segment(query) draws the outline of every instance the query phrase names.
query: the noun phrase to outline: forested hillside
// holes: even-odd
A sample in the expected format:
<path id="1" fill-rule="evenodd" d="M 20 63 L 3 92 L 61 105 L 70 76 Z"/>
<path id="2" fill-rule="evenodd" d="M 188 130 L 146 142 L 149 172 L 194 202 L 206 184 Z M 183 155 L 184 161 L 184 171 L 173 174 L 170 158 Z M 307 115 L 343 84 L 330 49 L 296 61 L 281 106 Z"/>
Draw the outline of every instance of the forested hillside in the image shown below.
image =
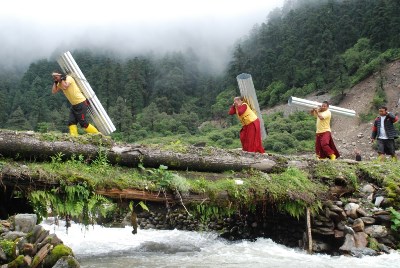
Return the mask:
<path id="1" fill-rule="evenodd" d="M 174 142 L 178 139 L 193 143 L 204 142 L 213 145 L 231 148 L 239 147 L 238 131 L 240 127 L 235 117 L 228 117 L 227 112 L 234 96 L 239 94 L 235 76 L 244 72 L 252 75 L 260 104 L 264 109 L 286 101 L 290 95 L 301 97 L 314 92 L 328 92 L 337 96 L 336 101 L 351 87 L 400 56 L 400 2 L 395 0 L 288 0 L 282 9 L 277 9 L 266 15 L 266 21 L 260 25 L 256 25 L 249 33 L 235 44 L 231 62 L 222 75 L 203 72 L 195 51 L 175 51 L 161 57 L 146 54 L 122 59 L 113 55 L 84 50 L 71 51 L 75 59 L 118 129 L 113 135 L 113 139 L 134 142 L 161 138 Z M 51 72 L 59 67 L 54 59 L 44 59 L 33 63 L 22 73 L 0 73 L 0 123 L 3 128 L 19 130 L 50 131 L 67 131 L 68 104 L 64 96 L 51 94 Z M 272 138 L 281 142 L 275 147 L 268 143 L 266 149 L 281 152 L 289 148 L 312 149 L 314 123 L 306 115 L 294 115 L 291 121 L 307 128 L 300 133 L 297 126 L 282 128 L 288 122 L 275 116 L 264 120 Z M 383 104 L 386 98 L 377 92 L 377 104 Z"/>

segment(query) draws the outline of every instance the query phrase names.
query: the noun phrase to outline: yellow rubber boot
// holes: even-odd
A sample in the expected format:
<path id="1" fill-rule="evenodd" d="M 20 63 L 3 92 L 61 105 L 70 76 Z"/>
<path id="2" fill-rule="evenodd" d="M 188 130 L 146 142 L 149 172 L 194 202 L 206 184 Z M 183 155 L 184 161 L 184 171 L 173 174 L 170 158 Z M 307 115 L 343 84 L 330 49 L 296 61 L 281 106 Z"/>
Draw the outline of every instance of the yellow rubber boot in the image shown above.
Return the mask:
<path id="1" fill-rule="evenodd" d="M 331 161 L 332 160 L 336 160 L 336 156 L 337 155 L 333 154 L 331 155 L 330 156 Z"/>
<path id="2" fill-rule="evenodd" d="M 93 134 L 99 133 L 99 132 L 96 127 L 92 126 L 94 125 L 89 124 L 87 128 L 83 129 L 88 133 Z"/>
<path id="3" fill-rule="evenodd" d="M 78 136 L 78 132 L 77 125 L 70 125 L 69 127 L 70 135 L 75 137 Z"/>

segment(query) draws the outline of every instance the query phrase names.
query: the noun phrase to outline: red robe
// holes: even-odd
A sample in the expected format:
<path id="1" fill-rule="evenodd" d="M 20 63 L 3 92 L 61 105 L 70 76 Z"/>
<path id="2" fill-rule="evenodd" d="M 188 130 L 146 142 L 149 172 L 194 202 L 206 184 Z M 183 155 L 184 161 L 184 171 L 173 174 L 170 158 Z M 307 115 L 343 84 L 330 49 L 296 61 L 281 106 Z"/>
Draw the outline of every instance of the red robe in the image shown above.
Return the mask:
<path id="1" fill-rule="evenodd" d="M 261 137 L 260 120 L 257 118 L 256 120 L 247 125 L 242 126 L 242 128 L 240 131 L 240 138 L 242 146 L 242 151 L 252 152 L 265 153 L 265 151 L 263 147 Z M 244 104 L 238 107 L 238 114 L 241 115 L 245 112 L 248 108 L 246 104 Z M 229 111 L 230 116 L 231 115 L 236 114 L 236 109 L 234 105 L 232 105 Z"/>
<path id="2" fill-rule="evenodd" d="M 337 159 L 340 155 L 333 141 L 331 134 L 331 132 L 327 131 L 328 132 L 318 133 L 316 134 L 316 138 L 315 149 L 316 155 L 321 159 L 325 158 L 329 158 L 330 155 L 335 154 Z"/>

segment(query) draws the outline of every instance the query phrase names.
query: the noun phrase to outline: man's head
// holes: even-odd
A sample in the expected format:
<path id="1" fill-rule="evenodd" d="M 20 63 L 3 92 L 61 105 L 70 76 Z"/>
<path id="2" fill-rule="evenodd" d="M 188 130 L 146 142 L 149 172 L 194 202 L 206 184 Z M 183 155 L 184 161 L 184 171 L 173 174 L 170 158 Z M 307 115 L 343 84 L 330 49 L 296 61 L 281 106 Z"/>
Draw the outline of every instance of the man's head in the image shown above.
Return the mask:
<path id="1" fill-rule="evenodd" d="M 327 110 L 329 107 L 329 102 L 327 101 L 323 101 L 321 107 L 320 106 L 320 111 L 322 111 L 322 112 Z"/>
<path id="2" fill-rule="evenodd" d="M 243 101 L 243 97 L 235 97 L 234 99 L 234 103 L 237 107 L 238 106 L 242 105 Z"/>
<path id="3" fill-rule="evenodd" d="M 60 70 L 56 70 L 52 72 L 52 76 L 54 81 L 59 82 L 62 80 L 65 80 L 65 76 Z"/>
<path id="4" fill-rule="evenodd" d="M 387 114 L 387 107 L 385 106 L 381 106 L 378 111 L 380 116 L 386 116 Z"/>

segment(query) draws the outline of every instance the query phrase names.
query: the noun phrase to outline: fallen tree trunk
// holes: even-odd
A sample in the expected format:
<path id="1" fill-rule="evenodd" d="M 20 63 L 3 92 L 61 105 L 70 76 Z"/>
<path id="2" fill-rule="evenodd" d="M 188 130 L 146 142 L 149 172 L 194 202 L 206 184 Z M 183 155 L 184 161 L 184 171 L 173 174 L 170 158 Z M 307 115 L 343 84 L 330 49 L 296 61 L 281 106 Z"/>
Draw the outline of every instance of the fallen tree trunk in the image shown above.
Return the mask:
<path id="1" fill-rule="evenodd" d="M 16 160 L 43 161 L 48 161 L 53 157 L 57 155 L 65 160 L 70 158 L 73 155 L 81 155 L 90 160 L 97 158 L 100 152 L 107 156 L 107 160 L 112 164 L 131 167 L 137 167 L 140 163 L 145 167 L 150 167 L 157 168 L 161 165 L 165 165 L 172 170 L 183 170 L 207 172 L 221 172 L 231 170 L 237 171 L 251 168 L 267 172 L 286 168 L 288 161 L 281 156 L 272 156 L 267 154 L 251 153 L 244 152 L 240 150 L 225 150 L 208 147 L 202 147 L 200 148 L 192 146 L 185 147 L 178 152 L 161 146 L 150 146 L 127 144 L 117 144 L 113 142 L 108 138 L 97 135 L 82 135 L 82 138 L 73 138 L 65 134 L 60 138 L 55 138 L 46 134 L 41 134 L 30 131 L 28 132 L 18 132 L 6 130 L 0 130 L 0 155 L 12 158 Z M 92 138 L 97 141 L 94 143 L 91 139 Z"/>
<path id="2" fill-rule="evenodd" d="M 18 166 L 6 165 L 0 169 L 0 186 L 5 189 L 9 187 L 14 190 L 29 191 L 50 189 L 59 187 L 60 184 L 55 175 L 52 177 L 47 174 L 40 174 L 40 172 L 34 171 L 31 170 L 24 165 Z M 111 189 L 96 189 L 95 193 L 117 200 L 141 200 L 155 202 L 179 203 L 181 201 L 187 203 L 199 203 L 210 202 L 210 197 L 204 194 L 191 193 L 186 195 L 180 196 L 173 195 L 172 193 L 159 191 L 160 192 L 135 189 L 130 188 L 126 189 L 121 189 L 113 188 Z M 229 199 L 226 191 L 222 191 L 212 198 L 212 199 L 223 202 Z"/>

